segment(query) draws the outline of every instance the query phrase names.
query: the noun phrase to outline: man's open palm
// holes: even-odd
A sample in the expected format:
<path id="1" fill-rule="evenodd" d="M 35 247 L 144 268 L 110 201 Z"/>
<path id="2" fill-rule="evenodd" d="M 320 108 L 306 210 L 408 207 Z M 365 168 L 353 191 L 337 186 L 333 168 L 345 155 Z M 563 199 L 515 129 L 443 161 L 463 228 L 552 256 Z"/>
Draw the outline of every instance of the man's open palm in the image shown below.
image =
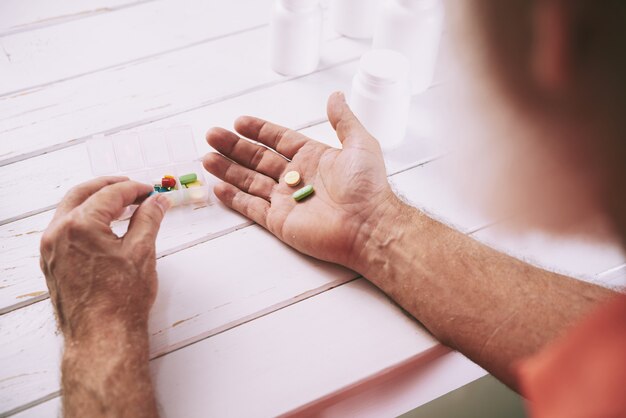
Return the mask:
<path id="1" fill-rule="evenodd" d="M 216 186 L 215 193 L 221 201 L 267 229 L 281 240 L 300 251 L 320 259 L 350 265 L 361 244 L 361 226 L 373 216 L 380 207 L 394 196 L 387 181 L 383 157 L 377 141 L 369 135 L 350 110 L 342 94 L 336 92 L 328 100 L 328 117 L 344 149 L 333 148 L 288 129 L 257 118 L 245 116 L 235 121 L 235 130 L 245 138 L 241 138 L 234 133 L 220 128 L 213 128 L 207 134 L 207 142 L 222 155 L 211 152 L 204 157 L 204 165 L 207 170 L 226 182 Z M 309 184 L 315 188 L 314 194 L 301 202 L 296 202 L 291 195 L 298 189 Z M 297 170 L 303 179 L 297 187 L 289 187 L 283 179 L 285 172 Z"/>

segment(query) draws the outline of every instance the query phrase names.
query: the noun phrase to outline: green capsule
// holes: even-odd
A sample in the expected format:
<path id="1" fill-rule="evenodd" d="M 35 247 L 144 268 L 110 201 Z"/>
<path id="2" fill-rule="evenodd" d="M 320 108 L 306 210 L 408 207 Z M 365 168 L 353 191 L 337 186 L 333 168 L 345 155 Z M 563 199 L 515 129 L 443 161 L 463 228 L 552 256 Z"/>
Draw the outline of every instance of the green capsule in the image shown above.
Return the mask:
<path id="1" fill-rule="evenodd" d="M 190 173 L 180 176 L 179 179 L 180 183 L 184 185 L 185 184 L 191 183 L 197 181 L 197 177 L 196 173 Z"/>
<path id="2" fill-rule="evenodd" d="M 312 185 L 308 185 L 304 187 L 295 192 L 292 196 L 296 201 L 300 201 L 304 199 L 310 195 L 314 192 L 314 189 Z"/>

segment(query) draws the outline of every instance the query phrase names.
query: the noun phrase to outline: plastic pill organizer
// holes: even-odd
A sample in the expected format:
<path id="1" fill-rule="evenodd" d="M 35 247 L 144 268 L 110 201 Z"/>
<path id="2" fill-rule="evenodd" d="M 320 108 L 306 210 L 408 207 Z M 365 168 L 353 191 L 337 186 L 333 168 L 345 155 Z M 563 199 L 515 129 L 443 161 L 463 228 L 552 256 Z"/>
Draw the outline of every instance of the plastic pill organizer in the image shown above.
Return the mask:
<path id="1" fill-rule="evenodd" d="M 177 183 L 169 189 L 160 188 L 159 192 L 166 193 L 174 206 L 199 206 L 211 204 L 210 186 L 198 156 L 191 128 L 186 126 L 179 127 L 133 132 L 125 132 L 110 136 L 94 136 L 86 142 L 92 172 L 95 176 L 110 175 L 124 175 L 134 180 L 152 185 L 156 189 L 166 177 L 173 177 Z M 181 176 L 195 173 L 198 179 L 195 183 L 181 184 Z M 188 178 L 184 177 L 183 182 Z"/>

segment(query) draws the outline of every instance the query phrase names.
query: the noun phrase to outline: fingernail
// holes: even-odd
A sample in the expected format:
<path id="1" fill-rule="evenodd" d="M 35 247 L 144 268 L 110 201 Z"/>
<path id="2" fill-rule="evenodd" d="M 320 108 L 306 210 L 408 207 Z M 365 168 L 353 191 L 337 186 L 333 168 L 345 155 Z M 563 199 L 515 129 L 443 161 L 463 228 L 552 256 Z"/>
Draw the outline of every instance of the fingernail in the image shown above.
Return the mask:
<path id="1" fill-rule="evenodd" d="M 157 194 L 154 198 L 155 203 L 160 207 L 163 213 L 166 213 L 168 209 L 172 206 L 172 204 L 170 200 L 166 195 L 167 194 Z"/>
<path id="2" fill-rule="evenodd" d="M 337 91 L 336 93 L 339 98 L 343 101 L 345 102 L 345 94 L 341 91 Z"/>

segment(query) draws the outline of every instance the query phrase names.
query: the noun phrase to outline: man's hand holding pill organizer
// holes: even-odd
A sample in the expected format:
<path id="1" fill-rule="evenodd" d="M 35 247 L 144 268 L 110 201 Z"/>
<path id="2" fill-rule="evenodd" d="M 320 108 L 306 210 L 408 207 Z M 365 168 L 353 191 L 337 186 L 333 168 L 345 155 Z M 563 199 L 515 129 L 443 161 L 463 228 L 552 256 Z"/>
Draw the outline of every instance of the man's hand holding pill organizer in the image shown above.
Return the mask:
<path id="1" fill-rule="evenodd" d="M 210 128 L 205 139 L 216 152 L 203 156 L 205 170 L 222 180 L 213 192 L 227 206 L 256 222 L 288 245 L 309 256 L 348 267 L 372 282 L 428 329 L 441 343 L 456 349 L 530 400 L 529 407 L 533 417 L 626 417 L 626 355 L 626 297 L 616 291 L 537 268 L 484 245 L 426 215 L 397 197 L 388 183 L 381 146 L 354 115 L 341 92 L 330 95 L 326 112 L 342 148 L 333 148 L 290 129 L 248 115 L 236 119 L 233 130 Z M 625 36 L 613 36 L 605 27 L 623 28 L 609 16 L 626 16 L 623 4 L 611 3 L 611 12 L 581 13 L 599 8 L 583 0 L 579 9 L 560 1 L 533 1 L 534 19 L 501 19 L 503 15 L 519 16 L 518 10 L 503 2 L 483 1 L 491 7 L 464 5 L 472 11 L 473 25 L 463 27 L 488 44 L 485 56 L 494 75 L 494 103 L 514 109 L 532 134 L 524 145 L 537 150 L 556 174 L 535 188 L 555 191 L 553 199 L 537 199 L 538 213 L 547 216 L 539 224 L 560 226 L 566 218 L 572 226 L 586 219 L 603 218 L 614 235 L 626 240 L 626 146 L 622 111 L 626 102 L 623 50 Z M 41 241 L 41 264 L 66 344 L 62 367 L 63 405 L 66 416 L 157 416 L 157 410 L 148 365 L 148 316 L 157 291 L 155 241 L 162 218 L 170 205 L 166 193 L 149 196 L 153 187 L 120 177 L 105 177 L 79 185 L 65 196 Z M 111 232 L 110 223 L 130 204 L 139 204 L 125 236 L 119 238 Z M 591 33 L 585 50 L 576 40 Z M 515 49 L 502 40 L 525 44 Z M 523 27 L 502 22 L 517 21 L 528 23 Z"/>

